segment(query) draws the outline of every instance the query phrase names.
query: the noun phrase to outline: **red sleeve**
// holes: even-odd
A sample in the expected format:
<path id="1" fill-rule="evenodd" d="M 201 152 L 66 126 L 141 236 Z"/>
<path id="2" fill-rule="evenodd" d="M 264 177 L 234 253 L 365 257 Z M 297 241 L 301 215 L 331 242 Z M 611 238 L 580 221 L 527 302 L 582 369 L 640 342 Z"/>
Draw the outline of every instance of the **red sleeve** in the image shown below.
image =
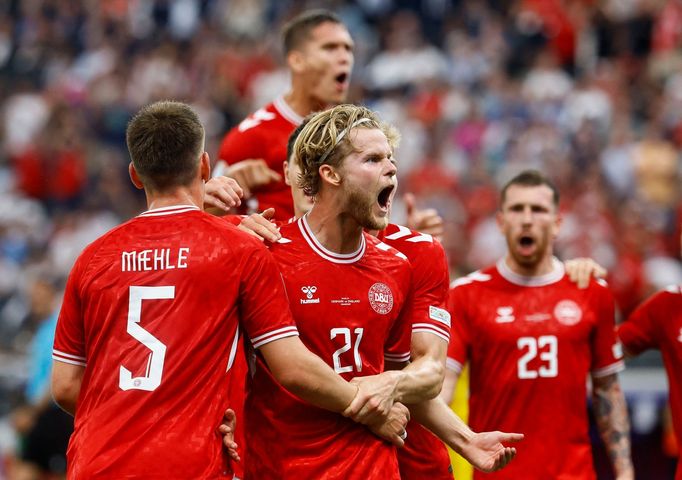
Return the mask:
<path id="1" fill-rule="evenodd" d="M 628 319 L 618 327 L 617 332 L 620 339 L 626 351 L 630 354 L 637 355 L 648 349 L 658 347 L 657 337 L 656 318 L 662 314 L 660 307 L 663 299 L 664 291 L 659 293 L 648 299 L 633 311 Z"/>
<path id="2" fill-rule="evenodd" d="M 414 291 L 414 307 L 415 320 L 412 326 L 412 333 L 431 333 L 449 343 L 451 325 L 450 314 L 446 308 L 449 283 L 449 275 L 446 257 L 443 249 L 439 242 L 434 239 L 433 247 L 427 251 L 428 257 L 411 260 L 412 264 Z"/>
<path id="3" fill-rule="evenodd" d="M 290 336 L 297 336 L 298 332 L 290 310 L 281 275 L 274 259 L 269 251 L 263 246 L 259 244 L 246 258 L 244 264 L 244 273 L 240 290 L 240 310 L 242 323 L 254 347 L 257 348 L 267 343 Z"/>
<path id="4" fill-rule="evenodd" d="M 384 348 L 384 358 L 390 361 L 400 363 L 407 362 L 410 358 L 411 336 L 411 328 L 415 314 L 414 307 L 414 297 L 411 282 L 406 284 L 407 294 L 398 317 L 392 326 Z"/>
<path id="5" fill-rule="evenodd" d="M 462 369 L 467 360 L 467 354 L 470 342 L 470 330 L 468 322 L 466 318 L 465 303 L 463 297 L 464 290 L 456 284 L 450 289 L 448 301 L 448 310 L 451 315 L 452 322 L 450 340 L 448 348 L 446 367 L 459 373 Z"/>
<path id="6" fill-rule="evenodd" d="M 615 305 L 613 296 L 607 287 L 595 286 L 597 298 L 595 300 L 597 307 L 597 325 L 591 341 L 592 357 L 592 363 L 591 368 L 592 376 L 598 377 L 608 375 L 618 372 L 624 369 L 624 364 L 622 360 L 622 352 L 615 334 Z"/>
<path id="7" fill-rule="evenodd" d="M 80 295 L 81 277 L 85 262 L 81 254 L 75 264 L 68 278 L 56 329 L 52 359 L 62 362 L 77 365 L 86 366 L 87 360 L 85 346 L 84 321 Z"/>

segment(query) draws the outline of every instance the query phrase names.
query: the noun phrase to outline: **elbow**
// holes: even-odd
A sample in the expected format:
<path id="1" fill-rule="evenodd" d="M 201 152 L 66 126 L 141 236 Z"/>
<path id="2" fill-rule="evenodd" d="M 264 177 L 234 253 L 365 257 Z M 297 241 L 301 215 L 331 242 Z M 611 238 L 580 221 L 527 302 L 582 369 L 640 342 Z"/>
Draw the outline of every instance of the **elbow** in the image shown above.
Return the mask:
<path id="1" fill-rule="evenodd" d="M 431 367 L 431 374 L 432 380 L 429 385 L 425 393 L 428 400 L 434 399 L 441 393 L 443 386 L 445 375 L 445 367 L 441 362 L 437 362 L 433 361 Z"/>
<path id="2" fill-rule="evenodd" d="M 293 394 L 298 395 L 306 390 L 306 376 L 301 371 L 294 369 L 282 369 L 276 377 L 277 381 L 288 391 Z"/>
<path id="3" fill-rule="evenodd" d="M 51 387 L 53 399 L 58 406 L 71 415 L 75 415 L 75 408 L 78 391 L 71 386 L 53 380 Z"/>
<path id="4" fill-rule="evenodd" d="M 437 397 L 443 389 L 443 382 L 445 379 L 445 368 L 439 361 L 438 364 L 434 367 L 433 376 L 434 379 L 431 388 L 427 393 L 429 400 L 431 400 Z"/>

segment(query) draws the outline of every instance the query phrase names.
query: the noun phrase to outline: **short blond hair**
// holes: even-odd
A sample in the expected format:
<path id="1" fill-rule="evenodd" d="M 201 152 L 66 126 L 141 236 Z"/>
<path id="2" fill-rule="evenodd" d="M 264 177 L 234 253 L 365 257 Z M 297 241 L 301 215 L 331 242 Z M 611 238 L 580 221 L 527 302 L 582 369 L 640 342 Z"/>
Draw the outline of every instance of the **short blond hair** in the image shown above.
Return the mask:
<path id="1" fill-rule="evenodd" d="M 305 194 L 313 197 L 319 193 L 321 183 L 319 172 L 319 166 L 326 164 L 335 167 L 339 167 L 345 158 L 353 152 L 357 151 L 349 138 L 350 131 L 355 128 L 378 129 L 385 135 L 391 150 L 397 148 L 400 137 L 396 128 L 380 119 L 377 113 L 365 107 L 348 104 L 343 104 L 315 114 L 309 119 L 298 135 L 293 146 L 293 152 L 299 164 L 301 171 L 298 181 Z"/>

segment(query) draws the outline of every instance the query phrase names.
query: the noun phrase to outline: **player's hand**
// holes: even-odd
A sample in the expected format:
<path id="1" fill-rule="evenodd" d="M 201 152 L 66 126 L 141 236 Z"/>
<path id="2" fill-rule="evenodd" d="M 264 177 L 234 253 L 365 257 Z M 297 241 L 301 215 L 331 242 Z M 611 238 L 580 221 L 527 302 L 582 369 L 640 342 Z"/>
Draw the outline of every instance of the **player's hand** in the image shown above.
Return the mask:
<path id="1" fill-rule="evenodd" d="M 406 226 L 411 229 L 419 232 L 429 234 L 440 240 L 444 232 L 444 223 L 443 219 L 436 210 L 432 208 L 421 210 L 416 207 L 416 200 L 414 194 L 408 193 L 402 197 L 406 206 L 406 211 L 407 215 Z"/>
<path id="2" fill-rule="evenodd" d="M 524 437 L 524 434 L 493 431 L 495 432 L 488 432 L 476 433 L 462 449 L 461 455 L 476 468 L 484 472 L 494 472 L 504 467 L 513 459 L 516 454 L 516 449 L 512 447 L 505 447 L 504 443 L 521 441 Z"/>
<path id="3" fill-rule="evenodd" d="M 234 441 L 234 435 L 236 428 L 236 416 L 234 411 L 230 409 L 227 409 L 224 414 L 223 422 L 218 429 L 223 436 L 223 443 L 227 450 L 230 458 L 238 462 L 240 461 L 240 457 L 238 453 L 238 446 Z"/>
<path id="4" fill-rule="evenodd" d="M 607 274 L 606 268 L 604 268 L 591 258 L 576 258 L 564 262 L 566 271 L 571 281 L 577 284 L 579 289 L 583 289 L 587 288 L 592 277 L 598 278 L 605 278 Z"/>
<path id="5" fill-rule="evenodd" d="M 358 392 L 353 400 L 343 413 L 343 415 L 350 418 L 355 421 L 366 425 L 385 420 L 389 414 L 395 401 L 395 395 L 398 379 L 396 371 L 388 371 L 378 375 L 360 377 L 356 377 L 351 380 L 351 383 L 358 386 Z"/>
<path id="6" fill-rule="evenodd" d="M 210 179 L 205 185 L 204 200 L 204 209 L 209 211 L 213 214 L 220 215 L 227 213 L 231 208 L 240 206 L 244 193 L 237 181 L 231 178 L 221 176 Z"/>
<path id="7" fill-rule="evenodd" d="M 406 426 L 410 419 L 410 414 L 409 409 L 400 403 L 394 403 L 389 413 L 388 418 L 384 421 L 379 421 L 368 425 L 368 428 L 377 436 L 398 447 L 403 447 L 407 437 Z"/>
<path id="8" fill-rule="evenodd" d="M 275 208 L 270 208 L 259 214 L 253 214 L 246 217 L 242 220 L 238 228 L 258 238 L 262 241 L 266 240 L 270 242 L 276 242 L 282 237 L 276 225 L 271 221 L 275 213 Z"/>
<path id="9" fill-rule="evenodd" d="M 257 189 L 273 182 L 281 181 L 282 177 L 279 173 L 269 168 L 266 162 L 262 159 L 247 159 L 229 166 L 223 174 L 234 179 L 235 179 L 244 190 L 244 198 L 250 198 Z"/>

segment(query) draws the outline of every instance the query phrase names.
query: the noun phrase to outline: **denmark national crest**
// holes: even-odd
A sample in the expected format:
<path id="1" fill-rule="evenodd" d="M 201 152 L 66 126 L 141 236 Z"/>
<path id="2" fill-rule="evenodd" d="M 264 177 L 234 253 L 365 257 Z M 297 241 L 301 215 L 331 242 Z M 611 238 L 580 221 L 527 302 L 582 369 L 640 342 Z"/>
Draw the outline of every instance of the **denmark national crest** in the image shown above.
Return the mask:
<path id="1" fill-rule="evenodd" d="M 393 298 L 392 293 L 389 287 L 382 283 L 375 283 L 370 288 L 368 294 L 369 301 L 374 311 L 380 314 L 387 314 L 392 310 L 393 304 Z"/>
<path id="2" fill-rule="evenodd" d="M 554 311 L 555 318 L 562 324 L 569 326 L 577 324 L 582 319 L 582 311 L 576 302 L 569 300 L 562 300 L 556 304 Z"/>

